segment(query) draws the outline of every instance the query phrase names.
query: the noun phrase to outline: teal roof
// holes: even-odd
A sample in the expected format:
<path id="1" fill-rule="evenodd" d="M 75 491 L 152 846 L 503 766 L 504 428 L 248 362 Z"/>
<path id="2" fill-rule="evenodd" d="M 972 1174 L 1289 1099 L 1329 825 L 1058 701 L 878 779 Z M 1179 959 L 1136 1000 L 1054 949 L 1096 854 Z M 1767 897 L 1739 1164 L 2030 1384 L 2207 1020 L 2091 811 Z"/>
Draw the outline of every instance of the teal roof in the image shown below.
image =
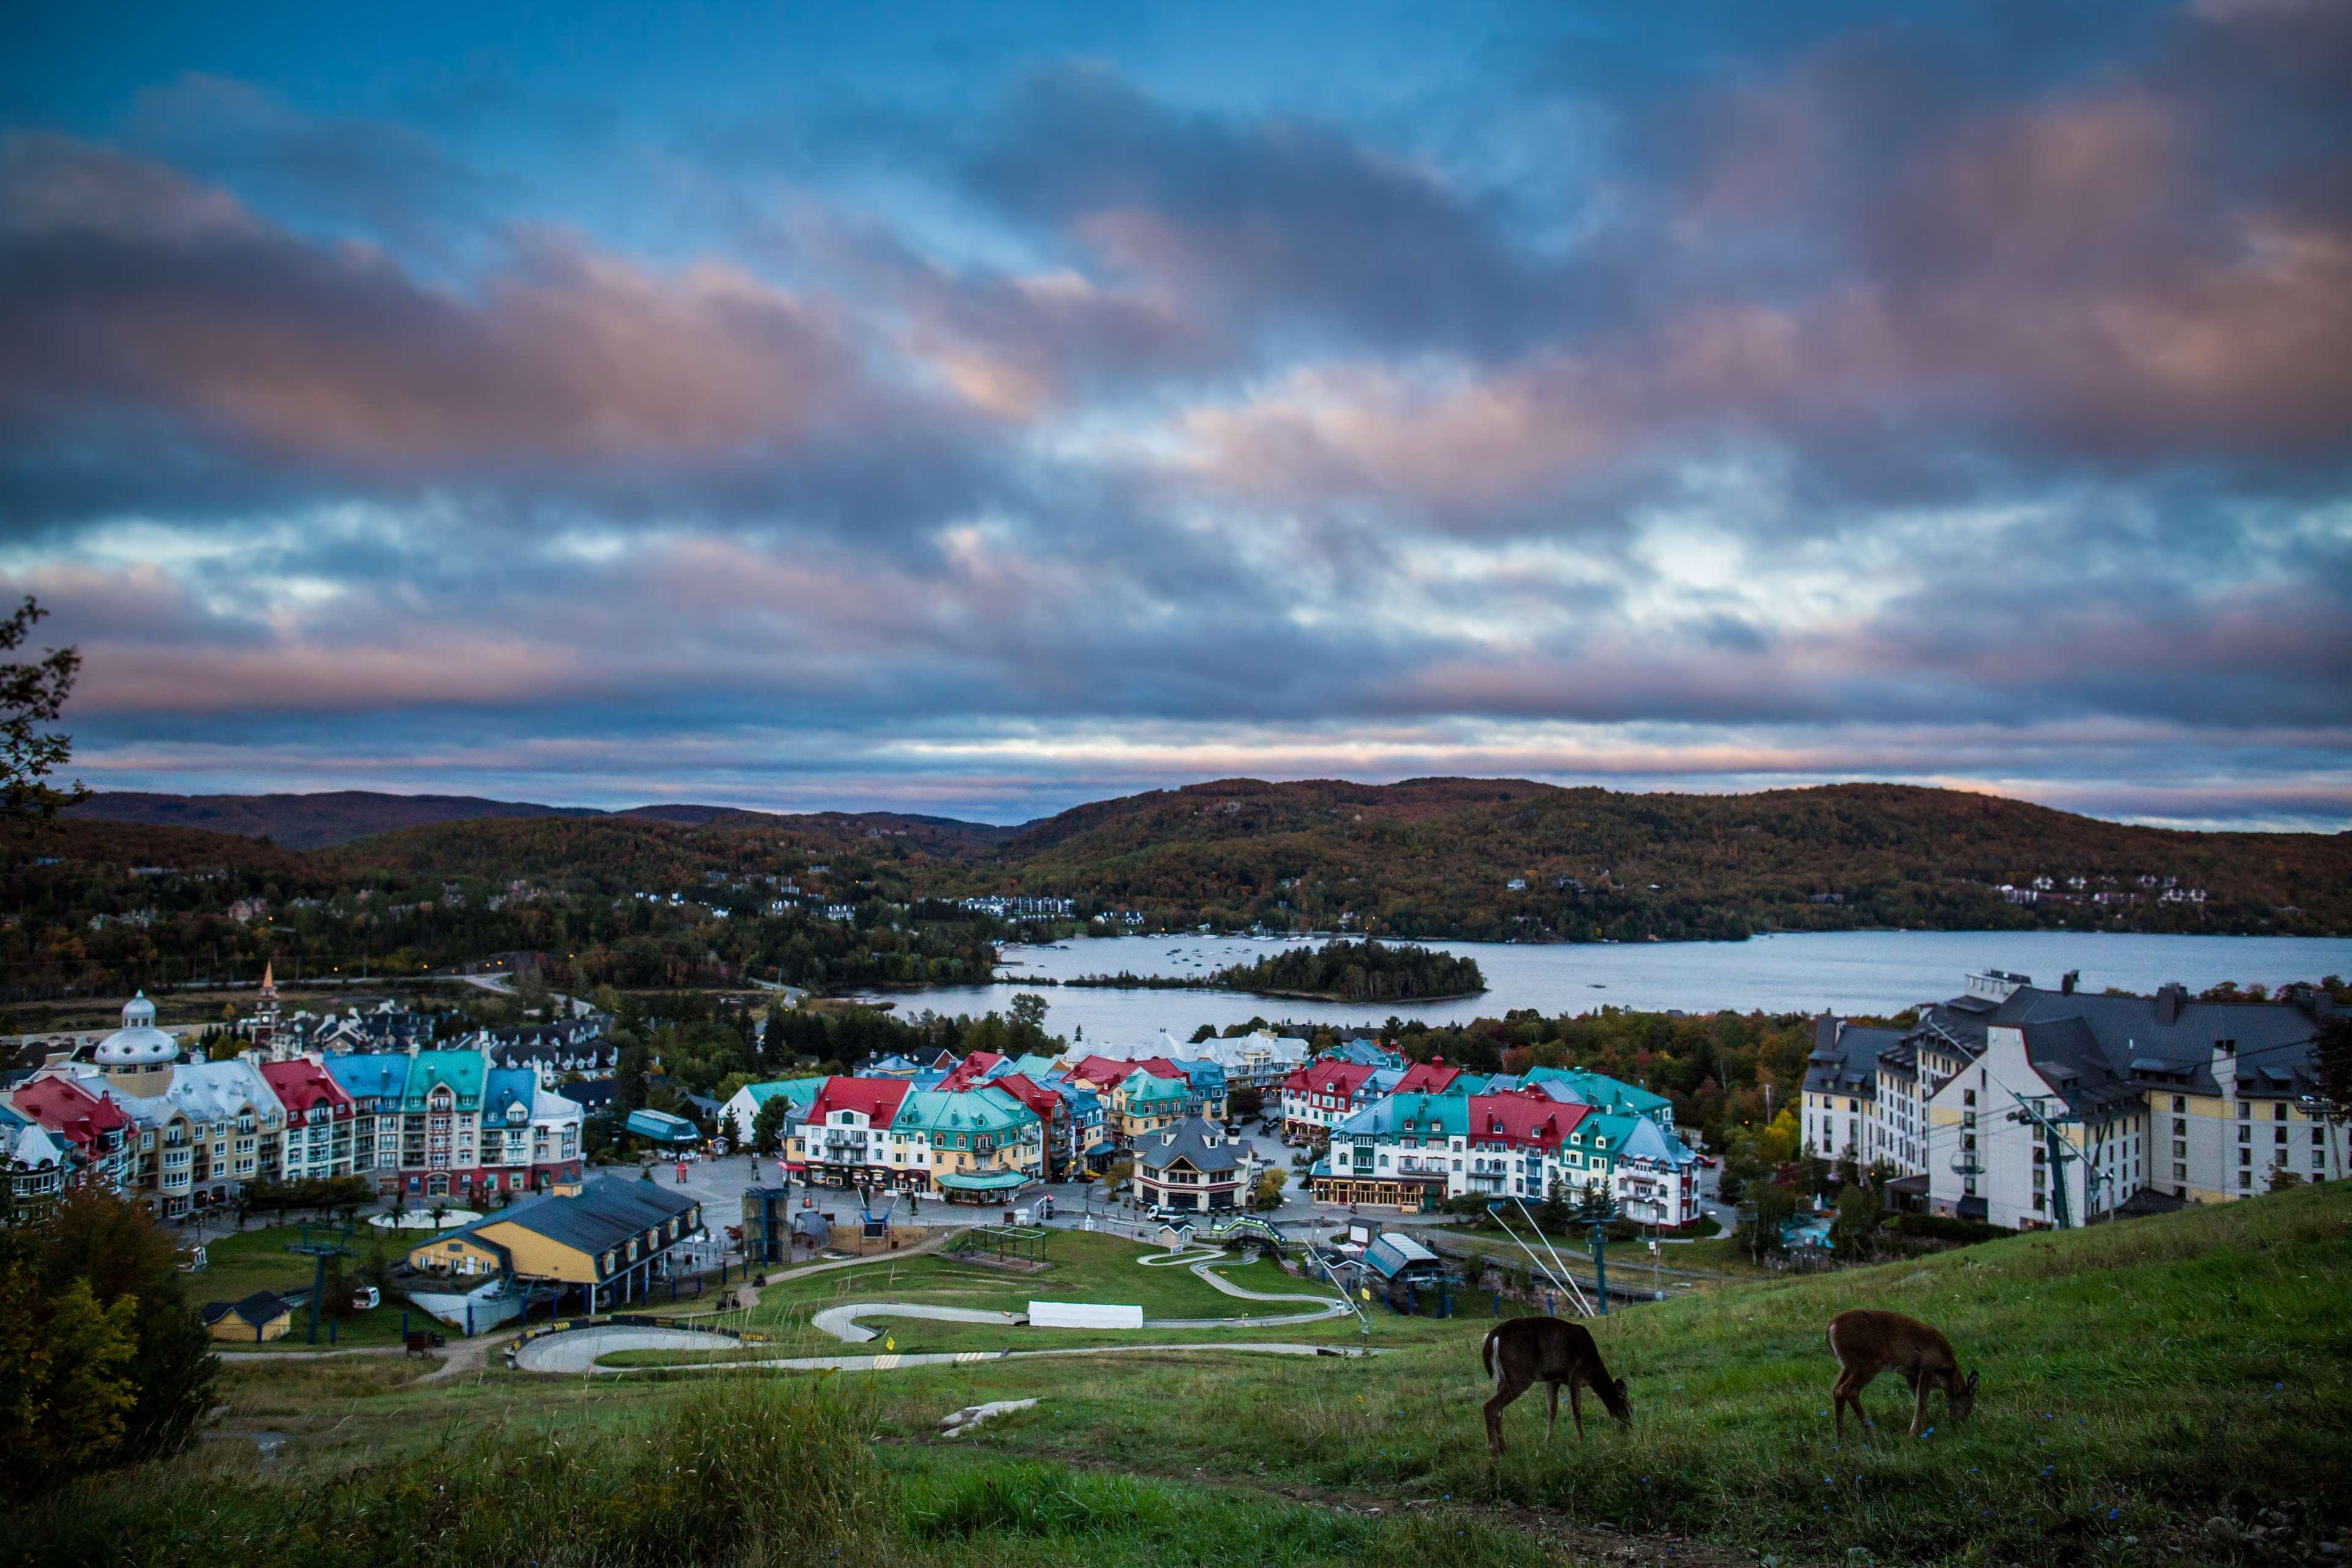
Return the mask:
<path id="1" fill-rule="evenodd" d="M 699 1142 L 700 1134 L 694 1123 L 677 1116 L 649 1108 L 631 1111 L 624 1124 L 629 1132 L 667 1142 L 679 1143 Z"/>
<path id="2" fill-rule="evenodd" d="M 1351 1114 L 1333 1129 L 1333 1140 L 1357 1136 L 1417 1138 L 1466 1136 L 1468 1120 L 1467 1100 L 1449 1092 L 1439 1094 L 1410 1093 L 1390 1096 Z"/>
<path id="3" fill-rule="evenodd" d="M 912 1090 L 906 1097 L 890 1126 L 893 1132 L 916 1132 L 930 1134 L 982 1133 L 1003 1138 L 1018 1136 L 1024 1124 L 1036 1124 L 1037 1116 L 1003 1090 L 985 1086 L 967 1091 Z"/>
<path id="4" fill-rule="evenodd" d="M 1016 1172 L 994 1172 L 984 1173 L 947 1173 L 936 1177 L 940 1185 L 954 1190 L 979 1191 L 1007 1191 L 1028 1184 L 1032 1178 Z"/>
<path id="5" fill-rule="evenodd" d="M 403 1097 L 403 1110 L 420 1113 L 425 1109 L 426 1096 L 438 1085 L 446 1085 L 455 1096 L 458 1112 L 479 1110 L 488 1069 L 488 1058 L 481 1051 L 421 1051 L 410 1059 Z"/>
<path id="6" fill-rule="evenodd" d="M 1192 1089 L 1188 1080 L 1161 1079 L 1139 1068 L 1118 1086 L 1127 1094 L 1129 1106 L 1133 1109 L 1140 1102 L 1168 1101 L 1181 1104 L 1191 1097 Z"/>
<path id="7" fill-rule="evenodd" d="M 750 1096 L 755 1108 L 764 1105 L 768 1100 L 780 1095 L 783 1096 L 790 1106 L 800 1107 L 813 1101 L 829 1080 L 822 1075 L 743 1085 L 742 1091 Z"/>
<path id="8" fill-rule="evenodd" d="M 1671 1101 L 1664 1096 L 1600 1073 L 1576 1068 L 1534 1068 L 1524 1078 L 1528 1084 L 1557 1083 L 1568 1087 L 1586 1103 L 1604 1110 L 1644 1115 L 1671 1107 Z"/>
<path id="9" fill-rule="evenodd" d="M 1042 1083 L 1046 1077 L 1060 1071 L 1064 1065 L 1064 1058 L 1030 1054 L 1015 1058 L 1011 1065 L 1010 1070 Z"/>

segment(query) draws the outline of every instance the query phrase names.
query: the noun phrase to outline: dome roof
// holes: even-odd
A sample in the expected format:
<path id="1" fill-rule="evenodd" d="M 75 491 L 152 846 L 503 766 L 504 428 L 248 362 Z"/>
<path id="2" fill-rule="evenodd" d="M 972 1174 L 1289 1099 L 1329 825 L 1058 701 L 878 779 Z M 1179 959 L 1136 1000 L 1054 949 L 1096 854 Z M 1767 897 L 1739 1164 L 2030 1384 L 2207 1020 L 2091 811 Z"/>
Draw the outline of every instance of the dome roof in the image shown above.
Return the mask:
<path id="1" fill-rule="evenodd" d="M 151 1066 L 176 1062 L 181 1047 L 172 1036 L 153 1026 L 155 1007 L 141 992 L 123 1008 L 123 1027 L 106 1037 L 95 1049 L 95 1058 L 99 1065 L 115 1067 Z"/>

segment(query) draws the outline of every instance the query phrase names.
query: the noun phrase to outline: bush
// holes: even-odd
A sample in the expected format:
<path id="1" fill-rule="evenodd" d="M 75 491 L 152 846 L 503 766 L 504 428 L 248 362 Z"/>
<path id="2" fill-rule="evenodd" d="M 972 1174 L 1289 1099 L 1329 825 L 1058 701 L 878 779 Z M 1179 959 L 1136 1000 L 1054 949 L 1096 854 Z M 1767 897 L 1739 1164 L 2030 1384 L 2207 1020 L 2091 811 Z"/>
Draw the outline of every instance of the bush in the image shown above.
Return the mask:
<path id="1" fill-rule="evenodd" d="M 650 1429 L 580 1439 L 488 1431 L 467 1444 L 297 1487 L 239 1475 L 157 1487 L 151 1477 L 75 1488 L 13 1518 L 10 1545 L 25 1561 L 115 1565 L 168 1561 L 200 1541 L 216 1563 L 358 1564 L 396 1561 L 414 1568 L 469 1568 L 511 1563 L 660 1568 L 692 1563 L 873 1561 L 887 1491 L 865 1438 L 876 1420 L 870 1394 L 756 1377 L 715 1382 Z"/>
<path id="2" fill-rule="evenodd" d="M 1949 1216 L 1918 1214 L 1904 1214 L 1892 1216 L 1886 1223 L 1886 1229 L 1898 1234 L 1966 1246 L 2012 1236 L 2017 1232 L 1985 1223 Z"/>

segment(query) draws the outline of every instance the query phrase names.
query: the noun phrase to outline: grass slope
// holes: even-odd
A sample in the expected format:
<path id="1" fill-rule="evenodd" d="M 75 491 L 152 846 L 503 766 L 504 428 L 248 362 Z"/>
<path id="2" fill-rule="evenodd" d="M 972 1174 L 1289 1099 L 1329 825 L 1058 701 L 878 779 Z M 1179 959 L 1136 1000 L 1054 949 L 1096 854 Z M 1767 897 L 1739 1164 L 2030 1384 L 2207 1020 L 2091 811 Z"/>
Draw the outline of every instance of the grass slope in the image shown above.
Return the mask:
<path id="1" fill-rule="evenodd" d="M 265 1469 L 247 1445 L 215 1442 L 178 1461 L 81 1489 L 16 1520 L 0 1559 L 128 1563 L 199 1549 L 208 1562 L 369 1563 L 395 1540 L 413 1563 L 499 1560 L 527 1545 L 541 1563 L 1451 1563 L 1592 1561 L 2074 1563 L 2308 1562 L 2348 1523 L 2341 1457 L 2352 1405 L 2352 1189 L 2341 1184 L 2087 1232 L 2012 1238 L 1916 1263 L 1796 1280 L 1743 1284 L 1613 1315 L 1594 1327 L 1612 1367 L 1631 1382 L 1636 1425 L 1544 1448 L 1538 1396 L 1508 1413 L 1509 1455 L 1490 1464 L 1479 1433 L 1478 1319 L 1444 1324 L 1372 1362 L 1139 1357 L 1121 1362 L 992 1363 L 866 1376 L 593 1383 L 485 1374 L 409 1387 L 405 1366 L 244 1365 L 225 1379 L 229 1429 L 293 1433 L 287 1458 Z M 1885 1381 L 1864 1397 L 1883 1426 L 1841 1448 L 1831 1433 L 1822 1324 L 1839 1309 L 1868 1303 L 1910 1310 L 1941 1324 L 1984 1381 L 1975 1420 L 1916 1442 L 1901 1435 L 1899 1384 Z M 940 1415 L 982 1399 L 1042 1399 L 957 1444 L 935 1438 Z"/>

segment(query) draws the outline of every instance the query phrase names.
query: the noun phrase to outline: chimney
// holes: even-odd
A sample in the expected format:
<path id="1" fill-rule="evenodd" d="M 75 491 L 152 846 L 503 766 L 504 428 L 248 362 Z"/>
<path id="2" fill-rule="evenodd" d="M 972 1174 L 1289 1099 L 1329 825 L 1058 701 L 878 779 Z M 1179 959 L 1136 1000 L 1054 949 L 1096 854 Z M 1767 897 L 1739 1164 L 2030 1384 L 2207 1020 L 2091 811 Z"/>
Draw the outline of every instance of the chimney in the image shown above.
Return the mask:
<path id="1" fill-rule="evenodd" d="M 2069 970 L 2062 978 L 2061 994 L 2070 995 L 2075 993 L 2081 973 L 2077 970 Z"/>
<path id="2" fill-rule="evenodd" d="M 2186 995 L 2185 987 L 2178 982 L 2166 984 L 2159 988 L 2155 997 L 2157 1022 L 2168 1026 L 2178 1022 Z"/>

